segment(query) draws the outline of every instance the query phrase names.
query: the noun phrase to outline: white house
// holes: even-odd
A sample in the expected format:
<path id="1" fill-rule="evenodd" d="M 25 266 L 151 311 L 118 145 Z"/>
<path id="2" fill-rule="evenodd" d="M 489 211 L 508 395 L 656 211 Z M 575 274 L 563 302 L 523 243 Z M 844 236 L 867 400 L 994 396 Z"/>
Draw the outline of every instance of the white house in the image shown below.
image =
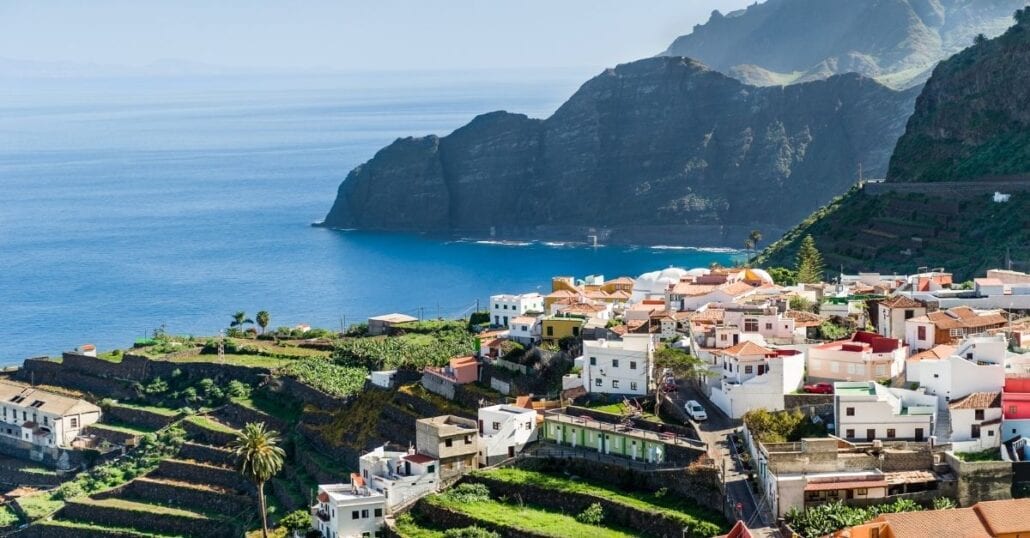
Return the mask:
<path id="1" fill-rule="evenodd" d="M 905 340 L 905 322 L 909 319 L 925 315 L 927 310 L 923 303 L 903 295 L 896 295 L 880 302 L 877 306 L 878 311 L 876 329 L 878 334 L 885 337 L 901 340 Z"/>
<path id="2" fill-rule="evenodd" d="M 373 371 L 370 375 L 370 380 L 372 384 L 379 387 L 388 389 L 393 387 L 397 370 L 382 370 L 380 371 Z"/>
<path id="3" fill-rule="evenodd" d="M 808 375 L 810 379 L 836 381 L 858 381 L 892 379 L 903 374 L 908 350 L 902 341 L 862 331 L 855 333 L 851 339 L 826 343 L 813 346 L 808 349 Z"/>
<path id="4" fill-rule="evenodd" d="M 541 328 L 540 317 L 526 316 L 517 316 L 511 319 L 509 325 L 509 339 L 526 346 L 536 343 L 540 340 Z"/>
<path id="5" fill-rule="evenodd" d="M 438 460 L 429 456 L 410 450 L 406 452 L 394 451 L 386 451 L 384 447 L 380 447 L 361 456 L 359 460 L 360 474 L 368 488 L 375 492 L 382 493 L 386 500 L 387 513 L 391 513 L 398 507 L 407 504 L 427 494 L 439 490 L 440 481 Z"/>
<path id="6" fill-rule="evenodd" d="M 649 391 L 653 368 L 654 340 L 651 334 L 625 334 L 622 340 L 607 340 L 585 341 L 583 347 L 584 362 L 582 375 L 587 393 L 602 394 L 635 395 L 646 395 Z"/>
<path id="7" fill-rule="evenodd" d="M 358 474 L 352 472 L 350 484 L 332 484 L 318 485 L 317 504 L 312 507 L 312 528 L 319 530 L 325 538 L 374 538 L 383 536 L 384 520 L 386 512 L 386 498 L 384 494 L 370 489 Z"/>
<path id="8" fill-rule="evenodd" d="M 542 295 L 534 292 L 519 295 L 503 294 L 490 296 L 490 317 L 492 325 L 500 327 L 509 327 L 511 320 L 528 312 L 544 313 L 544 299 Z"/>
<path id="9" fill-rule="evenodd" d="M 949 356 L 941 359 L 926 359 L 919 361 L 918 378 L 909 377 L 908 381 L 918 381 L 919 385 L 928 394 L 939 397 L 938 406 L 943 410 L 949 401 L 956 400 L 976 392 L 992 392 L 1001 390 L 1005 382 L 1005 370 L 1004 366 L 1007 342 L 1003 334 L 994 336 L 974 337 L 967 338 L 958 345 L 955 352 Z"/>
<path id="10" fill-rule="evenodd" d="M 480 408 L 478 412 L 478 422 L 480 434 L 480 465 L 492 465 L 498 462 L 514 457 L 523 450 L 526 445 L 537 440 L 537 412 L 532 409 L 503 404 Z"/>
<path id="11" fill-rule="evenodd" d="M 872 381 L 859 382 L 834 382 L 834 411 L 837 435 L 850 441 L 894 440 L 906 440 L 923 441 L 935 433 L 933 429 L 936 422 L 937 397 L 917 391 L 888 387 Z"/>
<path id="12" fill-rule="evenodd" d="M 951 417 L 951 434 L 950 438 L 954 452 L 968 452 L 1000 447 L 1001 441 L 1002 406 L 1001 401 L 1002 391 L 992 392 L 975 392 L 950 402 L 948 406 Z"/>
<path id="13" fill-rule="evenodd" d="M 731 307 L 727 307 L 724 312 L 724 324 L 739 327 L 744 334 L 759 334 L 768 343 L 791 344 L 796 341 L 803 342 L 805 337 L 805 331 L 797 332 L 795 319 L 785 316 L 774 307 L 757 309 L 735 309 Z"/>
<path id="14" fill-rule="evenodd" d="M 919 351 L 932 348 L 936 345 L 954 342 L 968 336 L 983 334 L 991 330 L 1003 327 L 1008 321 L 1005 315 L 999 311 L 977 311 L 965 305 L 944 310 L 932 312 L 906 320 L 905 325 L 906 342 L 913 351 Z"/>
<path id="15" fill-rule="evenodd" d="M 666 292 L 666 302 L 672 310 L 696 310 L 707 303 L 731 303 L 755 293 L 759 288 L 742 281 L 719 284 L 698 284 L 690 282 L 681 282 L 674 285 Z"/>
<path id="16" fill-rule="evenodd" d="M 6 381 L 0 381 L 0 435 L 13 438 L 42 447 L 68 447 L 84 428 L 101 420 L 101 408 L 85 400 L 69 397 Z"/>
<path id="17" fill-rule="evenodd" d="M 801 387 L 804 379 L 805 358 L 802 352 L 791 349 L 768 349 L 746 340 L 735 346 L 714 352 L 721 363 L 712 372 L 721 372 L 721 378 L 711 378 L 710 400 L 732 418 L 740 418 L 749 410 L 759 408 L 782 411 L 785 407 L 784 395 L 795 391 Z"/>

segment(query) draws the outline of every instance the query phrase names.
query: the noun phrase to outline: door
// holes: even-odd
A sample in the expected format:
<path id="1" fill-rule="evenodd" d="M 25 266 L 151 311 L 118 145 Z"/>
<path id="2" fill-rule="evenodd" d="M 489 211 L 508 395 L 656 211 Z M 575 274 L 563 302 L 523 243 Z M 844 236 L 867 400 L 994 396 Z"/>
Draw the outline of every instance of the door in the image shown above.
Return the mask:
<path id="1" fill-rule="evenodd" d="M 510 458 L 514 458 L 515 456 L 515 447 L 513 446 L 509 446 L 508 449 L 508 457 Z"/>
<path id="2" fill-rule="evenodd" d="M 867 429 L 866 435 L 867 439 L 867 441 L 873 441 L 875 438 L 875 429 Z"/>
<path id="3" fill-rule="evenodd" d="M 924 439 L 924 429 L 922 428 L 916 428 L 915 431 L 915 441 L 923 441 Z"/>

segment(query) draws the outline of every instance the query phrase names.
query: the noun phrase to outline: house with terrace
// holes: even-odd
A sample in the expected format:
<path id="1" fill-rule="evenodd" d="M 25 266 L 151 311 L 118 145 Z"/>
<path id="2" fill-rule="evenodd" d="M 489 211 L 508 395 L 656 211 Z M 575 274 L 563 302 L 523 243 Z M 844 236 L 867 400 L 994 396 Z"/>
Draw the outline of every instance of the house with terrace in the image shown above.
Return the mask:
<path id="1" fill-rule="evenodd" d="M 369 488 L 364 479 L 357 473 L 352 473 L 350 484 L 319 484 L 316 497 L 317 503 L 311 507 L 311 522 L 312 528 L 319 531 L 324 538 L 376 538 L 385 536 L 384 531 L 387 499 L 383 493 Z"/>
<path id="2" fill-rule="evenodd" d="M 945 310 L 932 312 L 906 320 L 905 327 L 906 342 L 913 351 L 922 351 L 940 344 L 956 343 L 966 337 L 988 333 L 994 329 L 1002 328 L 1009 320 L 1002 311 L 997 310 L 981 311 L 963 305 Z"/>
<path id="3" fill-rule="evenodd" d="M 417 452 L 413 449 L 406 451 L 389 451 L 381 446 L 359 457 L 360 475 L 365 485 L 371 490 L 383 494 L 387 513 L 391 513 L 399 507 L 406 505 L 425 495 L 438 490 L 440 486 L 439 463 L 435 458 Z"/>
<path id="4" fill-rule="evenodd" d="M 883 337 L 874 333 L 858 331 L 849 339 L 814 345 L 808 349 L 808 377 L 810 381 L 856 381 L 896 379 L 904 373 L 905 361 L 908 355 L 907 348 L 903 342 L 896 339 Z"/>
<path id="5" fill-rule="evenodd" d="M 420 453 L 439 461 L 439 474 L 441 479 L 446 481 L 460 476 L 479 467 L 479 440 L 477 423 L 473 420 L 451 415 L 445 415 L 416 420 L 416 447 Z"/>
<path id="6" fill-rule="evenodd" d="M 7 381 L 0 380 L 0 440 L 12 446 L 22 447 L 63 448 L 71 447 L 73 442 L 86 427 L 99 421 L 102 413 L 101 408 L 82 399 L 70 397 Z"/>
<path id="7" fill-rule="evenodd" d="M 492 465 L 517 456 L 527 445 L 537 440 L 537 412 L 531 407 L 523 407 L 505 404 L 479 408 L 478 413 L 480 464 L 484 466 Z"/>
<path id="8" fill-rule="evenodd" d="M 955 452 L 972 452 L 1001 447 L 1002 404 L 1001 391 L 992 392 L 975 392 L 954 400 L 948 403 L 948 410 L 950 414 L 950 441 Z"/>
<path id="9" fill-rule="evenodd" d="M 590 414 L 570 407 L 566 409 L 555 409 L 544 412 L 543 440 L 570 449 L 566 456 L 581 454 L 599 454 L 627 460 L 658 465 L 685 466 L 706 453 L 708 447 L 702 441 L 670 426 L 639 420 L 611 422 L 597 414 Z"/>
<path id="10" fill-rule="evenodd" d="M 872 381 L 858 382 L 834 382 L 834 417 L 838 435 L 847 441 L 902 440 L 924 441 L 937 434 L 935 428 L 938 409 L 937 397 L 918 391 L 888 387 Z"/>
<path id="11" fill-rule="evenodd" d="M 583 362 L 581 374 L 584 386 L 588 393 L 594 395 L 610 395 L 643 396 L 650 391 L 653 374 L 655 343 L 654 335 L 650 334 L 627 333 L 619 340 L 605 340 L 585 341 L 583 345 Z"/>
<path id="12" fill-rule="evenodd" d="M 928 394 L 937 396 L 940 400 L 939 407 L 946 410 L 948 402 L 961 398 L 976 392 L 991 392 L 1000 391 L 1005 381 L 1005 362 L 1007 342 L 1003 335 L 970 337 L 963 340 L 950 355 L 939 359 L 925 358 L 918 363 L 918 377 L 908 376 L 908 382 L 916 382 Z"/>
<path id="13" fill-rule="evenodd" d="M 896 295 L 880 301 L 876 304 L 877 312 L 875 319 L 876 332 L 881 336 L 901 340 L 905 340 L 905 321 L 916 317 L 923 316 L 928 312 L 926 306 L 922 303 L 904 295 Z"/>
<path id="14" fill-rule="evenodd" d="M 529 312 L 544 313 L 544 299 L 542 295 L 534 292 L 517 295 L 506 294 L 494 295 L 490 297 L 490 318 L 492 326 L 510 328 L 512 320 Z"/>
<path id="15" fill-rule="evenodd" d="M 770 349 L 746 340 L 734 346 L 713 352 L 721 363 L 717 368 L 721 375 L 708 377 L 708 395 L 712 402 L 731 418 L 741 418 L 747 411 L 757 408 L 782 411 L 785 407 L 784 395 L 798 390 L 803 385 L 805 361 L 803 352 L 795 349 Z"/>

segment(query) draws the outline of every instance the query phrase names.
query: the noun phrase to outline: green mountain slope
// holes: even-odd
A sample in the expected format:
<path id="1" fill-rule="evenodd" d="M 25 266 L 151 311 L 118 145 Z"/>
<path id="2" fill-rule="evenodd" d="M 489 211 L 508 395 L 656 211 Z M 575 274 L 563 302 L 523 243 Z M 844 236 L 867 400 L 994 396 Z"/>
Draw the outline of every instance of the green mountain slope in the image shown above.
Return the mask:
<path id="1" fill-rule="evenodd" d="M 918 98 L 916 109 L 894 151 L 886 182 L 853 189 L 846 195 L 821 209 L 765 250 L 757 262 L 769 265 L 790 265 L 802 237 L 812 235 L 830 267 L 842 266 L 846 269 L 910 272 L 921 266 L 944 266 L 964 280 L 990 267 L 1000 267 L 1009 256 L 1021 270 L 1030 268 L 1030 120 L 1030 7 L 1017 13 L 1017 24 L 995 40 L 981 42 L 940 64 Z M 1008 201 L 994 201 L 995 191 L 1010 194 Z"/>

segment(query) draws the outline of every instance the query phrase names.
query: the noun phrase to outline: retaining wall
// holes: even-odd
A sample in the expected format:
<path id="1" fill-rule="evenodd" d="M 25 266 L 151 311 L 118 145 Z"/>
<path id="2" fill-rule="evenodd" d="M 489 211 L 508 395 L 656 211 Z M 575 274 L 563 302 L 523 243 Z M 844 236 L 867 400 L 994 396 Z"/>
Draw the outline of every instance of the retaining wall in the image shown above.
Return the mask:
<path id="1" fill-rule="evenodd" d="M 167 482 L 141 477 L 116 488 L 92 496 L 97 499 L 110 498 L 122 498 L 166 505 L 191 510 L 216 513 L 231 517 L 254 510 L 256 504 L 248 498 L 225 489 L 209 489 L 201 487 L 191 487 L 181 484 Z"/>
<path id="2" fill-rule="evenodd" d="M 300 401 L 323 409 L 330 410 L 338 408 L 347 405 L 354 397 L 343 398 L 339 398 L 332 396 L 289 377 L 280 378 L 281 383 L 281 387 L 278 391 L 283 392 Z"/>
<path id="3" fill-rule="evenodd" d="M 1013 476 L 1012 463 L 1004 461 L 964 462 L 955 457 L 952 453 L 944 452 L 946 461 L 958 477 L 957 492 L 957 498 L 960 506 L 970 506 L 978 501 L 1010 499 Z"/>
<path id="4" fill-rule="evenodd" d="M 157 478 L 162 478 L 200 484 L 207 484 L 248 494 L 255 493 L 254 485 L 247 481 L 235 470 L 197 463 L 171 459 L 165 459 L 160 462 L 158 468 L 150 475 Z"/>
<path id="5" fill-rule="evenodd" d="M 232 536 L 236 533 L 231 526 L 215 520 L 194 518 L 173 514 L 150 512 L 144 512 L 70 501 L 60 512 L 60 517 L 103 525 L 123 527 L 141 527 L 151 531 L 188 536 L 206 536 L 211 537 Z M 141 524 L 141 519 L 145 519 L 145 523 Z"/>
<path id="6" fill-rule="evenodd" d="M 163 428 L 178 418 L 179 415 L 168 416 L 146 410 L 128 407 L 115 404 L 109 406 L 104 411 L 105 416 L 128 424 L 157 429 Z"/>
<path id="7" fill-rule="evenodd" d="M 216 417 L 219 421 L 241 430 L 247 423 L 256 422 L 264 422 L 269 429 L 282 433 L 288 432 L 288 425 L 281 420 L 266 413 L 231 402 L 210 413 Z"/>
<path id="8" fill-rule="evenodd" d="M 189 438 L 196 440 L 202 443 L 219 447 L 224 447 L 229 445 L 236 437 L 234 434 L 206 428 L 184 419 L 181 423 Z"/>
<path id="9" fill-rule="evenodd" d="M 232 467 L 235 463 L 235 458 L 231 452 L 207 445 L 190 442 L 186 441 L 181 447 L 178 454 L 178 458 L 184 460 L 190 460 L 219 466 Z"/>

